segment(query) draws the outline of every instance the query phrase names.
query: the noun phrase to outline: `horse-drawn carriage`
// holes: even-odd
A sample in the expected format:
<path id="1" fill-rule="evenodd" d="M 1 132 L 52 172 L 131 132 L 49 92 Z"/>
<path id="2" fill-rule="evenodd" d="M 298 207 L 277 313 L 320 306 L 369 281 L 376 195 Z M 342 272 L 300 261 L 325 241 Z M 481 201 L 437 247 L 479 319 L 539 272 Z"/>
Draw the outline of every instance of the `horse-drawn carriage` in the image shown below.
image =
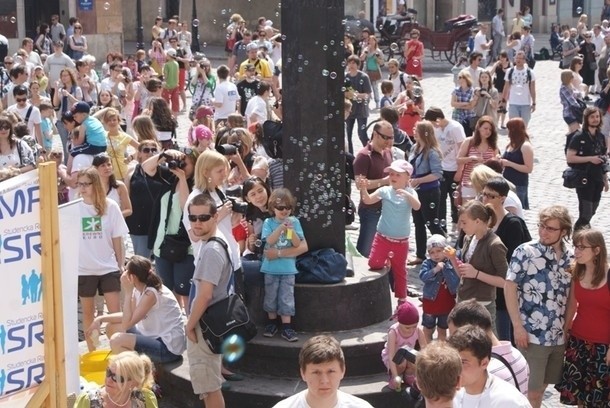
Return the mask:
<path id="1" fill-rule="evenodd" d="M 407 9 L 407 13 L 403 15 L 393 15 L 378 19 L 377 27 L 381 37 L 379 43 L 380 48 L 387 54 L 388 58 L 398 58 L 400 63 L 404 63 L 403 47 L 409 36 L 412 29 L 417 29 L 420 33 L 420 39 L 423 43 L 426 50 L 430 50 L 432 59 L 438 61 L 446 60 L 452 64 L 456 63 L 461 56 L 466 56 L 469 37 L 473 26 L 478 24 L 477 18 L 471 15 L 461 15 L 446 21 L 442 31 L 434 31 L 418 23 L 417 18 L 417 11 L 413 9 Z"/>

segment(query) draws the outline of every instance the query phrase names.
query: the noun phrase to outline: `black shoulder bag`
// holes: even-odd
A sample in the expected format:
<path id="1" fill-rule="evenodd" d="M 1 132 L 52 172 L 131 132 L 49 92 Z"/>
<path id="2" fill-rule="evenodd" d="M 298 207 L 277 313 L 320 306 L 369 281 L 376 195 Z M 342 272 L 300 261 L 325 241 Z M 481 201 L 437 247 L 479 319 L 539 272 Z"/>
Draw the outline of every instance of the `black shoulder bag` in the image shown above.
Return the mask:
<path id="1" fill-rule="evenodd" d="M 180 222 L 180 226 L 177 234 L 168 235 L 167 232 L 168 224 L 172 206 L 174 191 L 175 193 L 176 185 L 170 191 L 169 200 L 168 200 L 165 224 L 164 238 L 159 248 L 160 257 L 174 263 L 178 263 L 184 260 L 187 256 L 191 243 L 185 231 L 182 222 Z"/>
<path id="2" fill-rule="evenodd" d="M 227 340 L 232 343 L 239 338 L 245 342 L 249 341 L 257 335 L 257 329 L 255 324 L 251 319 L 246 306 L 242 298 L 237 294 L 233 293 L 229 293 L 234 280 L 233 266 L 226 242 L 220 238 L 216 237 L 211 237 L 208 242 L 213 241 L 218 242 L 223 248 L 226 255 L 232 271 L 227 288 L 227 297 L 209 306 L 201 317 L 199 322 L 202 330 L 203 337 L 211 352 L 215 354 L 223 354 L 223 343 Z"/>

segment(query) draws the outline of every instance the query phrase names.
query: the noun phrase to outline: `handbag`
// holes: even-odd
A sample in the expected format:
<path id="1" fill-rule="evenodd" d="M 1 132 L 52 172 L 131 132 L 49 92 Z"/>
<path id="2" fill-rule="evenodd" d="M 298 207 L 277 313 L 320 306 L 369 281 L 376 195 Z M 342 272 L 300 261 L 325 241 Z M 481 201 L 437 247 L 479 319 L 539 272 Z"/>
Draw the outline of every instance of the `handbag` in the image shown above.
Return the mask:
<path id="1" fill-rule="evenodd" d="M 330 248 L 324 248 L 309 252 L 297 257 L 296 265 L 298 272 L 295 278 L 295 283 L 317 283 L 328 284 L 337 283 L 343 281 L 347 273 L 347 261 L 343 255 Z"/>
<path id="2" fill-rule="evenodd" d="M 381 78 L 381 74 L 379 69 L 375 70 L 373 70 L 371 71 L 367 70 L 366 72 L 371 82 L 379 81 Z"/>
<path id="3" fill-rule="evenodd" d="M 570 106 L 570 110 L 577 122 L 582 123 L 584 114 L 584 111 L 587 107 L 586 103 L 580 99 L 576 99 L 578 106 Z"/>
<path id="4" fill-rule="evenodd" d="M 183 225 L 180 221 L 180 226 L 177 234 L 167 234 L 168 223 L 173 200 L 172 197 L 175 191 L 176 185 L 170 191 L 166 215 L 164 237 L 160 245 L 159 250 L 160 257 L 174 263 L 178 263 L 182 261 L 187 257 L 191 244 L 190 240 L 185 232 L 183 232 Z"/>
<path id="5" fill-rule="evenodd" d="M 255 323 L 251 319 L 248 310 L 243 300 L 239 295 L 229 293 L 234 280 L 234 274 L 233 267 L 226 242 L 218 237 L 211 237 L 208 241 L 216 241 L 222 246 L 231 265 L 231 276 L 227 288 L 227 297 L 209 306 L 201 317 L 199 321 L 202 331 L 203 337 L 211 352 L 215 354 L 223 354 L 222 347 L 225 340 L 234 335 L 238 336 L 246 343 L 256 336 L 257 330 Z"/>
<path id="6" fill-rule="evenodd" d="M 563 186 L 570 189 L 575 188 L 584 187 L 587 183 L 587 178 L 588 170 L 577 169 L 572 167 L 569 167 L 564 170 L 562 174 L 563 180 Z"/>
<path id="7" fill-rule="evenodd" d="M 232 52 L 236 42 L 236 38 L 230 38 L 226 40 L 225 45 L 225 51 L 228 52 Z"/>

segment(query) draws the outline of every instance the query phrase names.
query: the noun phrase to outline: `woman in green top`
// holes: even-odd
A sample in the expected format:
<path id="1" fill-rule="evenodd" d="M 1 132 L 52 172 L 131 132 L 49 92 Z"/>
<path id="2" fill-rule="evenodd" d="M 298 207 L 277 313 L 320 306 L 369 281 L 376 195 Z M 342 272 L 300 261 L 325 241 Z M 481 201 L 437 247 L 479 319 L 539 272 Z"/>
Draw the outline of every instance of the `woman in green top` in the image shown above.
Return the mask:
<path id="1" fill-rule="evenodd" d="M 131 351 L 127 351 L 110 357 L 106 371 L 105 385 L 101 387 L 84 391 L 77 398 L 74 408 L 116 408 L 120 407 L 135 408 L 158 408 L 158 403 L 156 397 L 151 388 L 154 384 L 152 373 L 153 368 L 152 363 L 148 356 Z"/>
<path id="2" fill-rule="evenodd" d="M 374 36 L 370 36 L 368 40 L 368 46 L 363 49 L 359 59 L 362 61 L 362 70 L 369 76 L 371 87 L 372 87 L 376 104 L 376 108 L 379 108 L 380 97 L 379 92 L 378 82 L 381 78 L 381 73 L 380 68 L 384 65 L 383 54 L 381 50 L 379 49 L 377 40 Z"/>

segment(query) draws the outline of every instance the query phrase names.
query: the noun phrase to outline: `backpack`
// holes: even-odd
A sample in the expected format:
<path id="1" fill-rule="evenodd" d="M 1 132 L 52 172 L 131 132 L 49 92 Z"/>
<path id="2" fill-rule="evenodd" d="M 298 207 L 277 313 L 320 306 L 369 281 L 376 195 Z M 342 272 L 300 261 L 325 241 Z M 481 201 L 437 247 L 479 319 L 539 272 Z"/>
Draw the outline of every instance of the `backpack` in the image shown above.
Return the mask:
<path id="1" fill-rule="evenodd" d="M 511 67 L 508 74 L 508 80 L 511 85 L 512 85 L 512 77 L 514 69 L 514 67 Z M 530 83 L 532 78 L 531 72 L 531 68 L 528 67 L 527 70 L 526 75 L 527 73 L 527 83 Z"/>
<path id="2" fill-rule="evenodd" d="M 400 91 L 406 90 L 407 86 L 405 81 L 404 79 L 404 75 L 406 75 L 402 72 L 399 73 L 400 87 L 401 87 Z M 387 80 L 391 80 L 391 75 L 389 75 Z"/>
<path id="3" fill-rule="evenodd" d="M 275 159 L 282 158 L 282 152 L 283 126 L 282 122 L 268 120 L 263 123 L 263 146 L 266 152 L 271 158 Z"/>

